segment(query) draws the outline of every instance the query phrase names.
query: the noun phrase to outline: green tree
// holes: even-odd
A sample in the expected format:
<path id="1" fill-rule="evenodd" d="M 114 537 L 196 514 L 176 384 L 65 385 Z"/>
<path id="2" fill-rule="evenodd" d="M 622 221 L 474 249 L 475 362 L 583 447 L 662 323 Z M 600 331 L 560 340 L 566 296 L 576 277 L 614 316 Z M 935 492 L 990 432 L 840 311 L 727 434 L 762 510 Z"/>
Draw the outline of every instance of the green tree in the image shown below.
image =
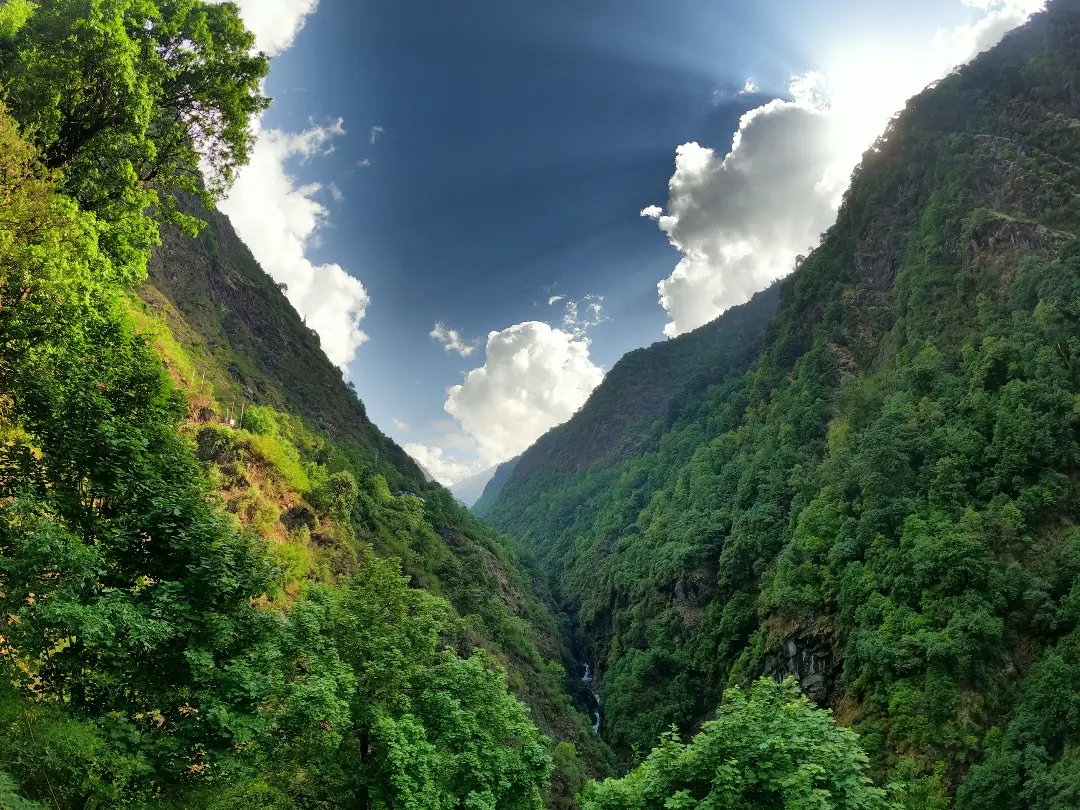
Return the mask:
<path id="1" fill-rule="evenodd" d="M 350 753 L 340 769 L 350 790 L 376 810 L 403 807 L 467 807 L 479 810 L 534 810 L 542 806 L 541 793 L 549 780 L 551 765 L 547 739 L 539 735 L 528 716 L 528 710 L 507 689 L 504 672 L 480 652 L 465 660 L 441 647 L 440 636 L 450 630 L 450 605 L 408 585 L 396 562 L 369 558 L 355 579 L 344 588 L 333 634 L 342 658 L 359 676 L 352 700 L 351 742 L 342 747 Z"/>
<path id="2" fill-rule="evenodd" d="M 814 707 L 799 691 L 793 679 L 781 684 L 762 678 L 747 693 L 729 689 L 713 721 L 708 721 L 688 744 L 681 743 L 676 732 L 667 733 L 645 761 L 624 778 L 589 784 L 584 794 L 583 810 L 834 810 L 885 810 L 885 792 L 873 786 L 866 774 L 867 760 L 853 731 L 836 725 L 829 712 Z"/>
<path id="3" fill-rule="evenodd" d="M 11 40 L 27 21 L 34 10 L 34 5 L 28 0 L 7 0 L 0 8 L 0 40 Z"/>
<path id="4" fill-rule="evenodd" d="M 123 265 L 140 274 L 157 232 L 143 211 L 152 206 L 158 220 L 169 220 L 193 229 L 197 223 L 177 211 L 174 192 L 183 191 L 201 195 L 206 203 L 229 187 L 237 168 L 246 162 L 253 143 L 251 120 L 269 104 L 259 87 L 269 68 L 266 55 L 253 53 L 254 41 L 233 3 L 216 4 L 191 0 L 42 0 L 25 22 L 14 12 L 8 14 L 17 24 L 3 25 L 10 37 L 0 50 L 4 57 L 0 72 L 10 111 L 36 146 L 47 169 L 63 171 L 62 188 L 88 210 L 112 225 L 100 234 L 104 248 Z"/>
<path id="5" fill-rule="evenodd" d="M 44 806 L 24 799 L 20 796 L 17 787 L 7 774 L 0 772 L 0 810 L 44 810 Z"/>

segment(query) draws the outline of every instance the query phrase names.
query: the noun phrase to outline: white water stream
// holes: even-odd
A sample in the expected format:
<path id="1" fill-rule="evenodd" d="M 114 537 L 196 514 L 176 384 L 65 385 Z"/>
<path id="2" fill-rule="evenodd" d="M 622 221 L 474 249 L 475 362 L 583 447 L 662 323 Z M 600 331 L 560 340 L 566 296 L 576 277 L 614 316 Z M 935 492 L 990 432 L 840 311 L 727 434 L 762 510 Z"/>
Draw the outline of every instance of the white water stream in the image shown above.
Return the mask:
<path id="1" fill-rule="evenodd" d="M 581 681 L 586 685 L 595 702 L 595 708 L 593 713 L 595 721 L 592 728 L 594 733 L 598 734 L 600 729 L 601 720 L 600 705 L 600 699 L 592 684 L 590 665 L 587 662 L 584 666 L 584 674 Z"/>

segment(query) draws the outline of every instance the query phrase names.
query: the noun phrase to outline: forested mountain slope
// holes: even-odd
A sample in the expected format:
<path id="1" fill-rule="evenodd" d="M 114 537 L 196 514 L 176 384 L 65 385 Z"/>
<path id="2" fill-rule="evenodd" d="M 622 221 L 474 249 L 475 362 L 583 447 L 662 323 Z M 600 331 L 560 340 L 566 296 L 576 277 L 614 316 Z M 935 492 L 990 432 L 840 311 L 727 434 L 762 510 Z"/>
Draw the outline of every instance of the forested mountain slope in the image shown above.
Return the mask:
<path id="1" fill-rule="evenodd" d="M 757 355 L 763 330 L 776 311 L 780 289 L 775 286 L 756 295 L 749 303 L 731 309 L 725 317 L 680 337 L 630 352 L 619 360 L 575 417 L 541 437 L 515 464 L 510 485 L 518 485 L 540 469 L 562 473 L 577 472 L 598 461 L 614 461 L 639 454 L 652 446 L 659 437 L 656 427 L 678 409 L 680 401 L 693 398 L 712 383 L 745 370 Z"/>
<path id="2" fill-rule="evenodd" d="M 565 694 L 565 629 L 533 592 L 531 576 L 503 540 L 456 504 L 366 418 L 364 409 L 270 279 L 258 268 L 225 219 L 206 208 L 248 157 L 251 118 L 268 104 L 259 91 L 268 67 L 233 5 L 181 0 L 7 0 L 0 10 L 0 409 L 0 806 L 68 808 L 516 808 L 567 807 L 587 772 L 605 773 L 607 752 Z"/>
<path id="3" fill-rule="evenodd" d="M 426 478 L 412 459 L 386 437 L 368 420 L 364 406 L 320 348 L 318 335 L 303 322 L 281 290 L 260 267 L 222 213 L 201 207 L 196 199 L 187 196 L 180 201 L 185 211 L 209 223 L 195 240 L 174 228 L 163 232 L 163 244 L 155 250 L 149 265 L 149 278 L 139 291 L 143 300 L 155 307 L 162 296 L 171 307 L 165 307 L 170 327 L 183 337 L 201 362 L 224 370 L 241 399 L 296 413 L 337 440 L 360 443 L 385 455 L 393 467 L 419 482 Z M 172 313 L 182 316 L 183 324 Z"/>
<path id="4" fill-rule="evenodd" d="M 498 465 L 493 475 L 486 485 L 480 498 L 471 508 L 472 512 L 478 516 L 483 517 L 492 504 L 497 500 L 502 488 L 511 476 L 520 457 L 515 457 Z"/>
<path id="5" fill-rule="evenodd" d="M 996 48 L 911 100 L 857 168 L 837 220 L 818 247 L 780 287 L 780 305 L 751 368 L 719 363 L 702 386 L 672 401 L 655 436 L 625 417 L 639 407 L 634 387 L 624 384 L 615 398 L 602 386 L 578 415 L 527 450 L 487 514 L 497 528 L 514 534 L 540 560 L 581 629 L 581 639 L 602 686 L 605 738 L 625 757 L 648 749 L 671 724 L 692 729 L 716 707 L 723 688 L 766 674 L 795 674 L 809 694 L 862 734 L 877 774 L 921 784 L 923 807 L 1075 809 L 1080 802 L 1080 535 L 1076 527 L 1080 473 L 1080 64 L 1080 2 L 1058 0 Z M 656 418 L 651 369 L 663 367 L 663 343 L 633 355 L 645 415 Z M 618 430 L 595 449 L 582 439 L 604 424 Z M 731 312 L 704 330 L 719 330 L 743 312 Z"/>
<path id="6" fill-rule="evenodd" d="M 564 700 L 565 675 L 559 668 L 574 669 L 563 627 L 534 594 L 533 581 L 509 546 L 460 506 L 445 488 L 432 482 L 406 453 L 368 420 L 362 402 L 319 348 L 318 336 L 305 326 L 272 279 L 258 266 L 224 215 L 192 206 L 189 211 L 208 222 L 197 239 L 167 229 L 132 308 L 144 332 L 164 337 L 156 345 L 176 383 L 186 392 L 189 408 L 188 432 L 226 505 L 244 523 L 275 543 L 287 558 L 288 589 L 302 592 L 305 579 L 346 575 L 356 567 L 352 536 L 385 556 L 399 558 L 413 585 L 447 598 L 465 620 L 461 650 L 479 646 L 492 651 L 510 672 L 513 691 L 527 702 L 543 732 L 586 749 L 589 774 L 606 773 L 606 753 L 592 736 L 588 724 Z M 333 501 L 352 498 L 350 476 L 364 488 L 378 489 L 383 508 L 361 516 L 347 509 L 348 521 L 336 514 Z M 244 430 L 228 430 L 220 424 L 229 412 Z M 273 438 L 277 449 L 259 445 Z M 289 461 L 299 461 L 297 478 Z M 419 497 L 390 494 L 405 491 Z"/>

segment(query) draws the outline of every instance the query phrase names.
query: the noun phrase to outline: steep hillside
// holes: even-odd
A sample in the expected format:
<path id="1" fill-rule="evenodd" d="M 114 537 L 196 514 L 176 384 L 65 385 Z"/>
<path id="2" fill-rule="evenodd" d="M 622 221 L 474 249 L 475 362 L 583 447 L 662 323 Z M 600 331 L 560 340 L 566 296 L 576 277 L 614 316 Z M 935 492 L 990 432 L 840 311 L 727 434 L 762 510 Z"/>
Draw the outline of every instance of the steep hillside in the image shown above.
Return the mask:
<path id="1" fill-rule="evenodd" d="M 582 408 L 570 421 L 549 431 L 522 455 L 500 464 L 472 509 L 473 513 L 485 518 L 498 502 L 505 487 L 527 489 L 541 485 L 532 480 L 537 474 L 552 479 L 578 473 L 599 462 L 604 466 L 637 455 L 654 446 L 682 400 L 692 398 L 716 381 L 745 370 L 757 355 L 765 327 L 775 313 L 779 298 L 779 287 L 774 285 L 742 306 L 732 308 L 726 316 L 691 333 L 630 352 L 620 359 Z"/>
<path id="2" fill-rule="evenodd" d="M 680 400 L 693 398 L 714 382 L 744 371 L 756 357 L 765 327 L 776 311 L 779 299 L 778 285 L 756 295 L 749 303 L 731 309 L 724 317 L 693 332 L 631 352 L 619 360 L 575 417 L 542 437 L 517 461 L 507 485 L 516 487 L 540 470 L 562 474 L 578 472 L 599 461 L 612 462 L 638 455 L 653 446 Z"/>
<path id="3" fill-rule="evenodd" d="M 344 383 L 341 370 L 332 365 L 320 348 L 318 335 L 304 323 L 275 282 L 262 270 L 221 212 L 204 210 L 193 197 L 182 198 L 183 210 L 209 223 L 196 240 L 172 228 L 163 233 L 163 245 L 155 251 L 149 265 L 149 276 L 139 295 L 162 315 L 199 367 L 198 372 L 222 375 L 214 381 L 217 392 L 228 391 L 238 408 L 243 401 L 270 406 L 299 415 L 337 441 L 360 444 L 372 451 L 378 450 L 387 462 L 385 471 L 396 470 L 417 483 L 426 478 L 414 461 L 371 423 L 357 394 Z"/>
<path id="4" fill-rule="evenodd" d="M 306 579 L 329 581 L 357 570 L 356 542 L 372 546 L 378 553 L 400 559 L 413 584 L 450 600 L 463 620 L 462 651 L 478 646 L 488 649 L 510 671 L 512 688 L 531 708 L 539 727 L 557 740 L 571 742 L 586 756 L 585 771 L 596 776 L 607 772 L 609 756 L 592 734 L 587 721 L 565 702 L 566 672 L 576 670 L 563 626 L 536 597 L 532 581 L 511 548 L 461 506 L 367 418 L 362 401 L 320 350 L 317 335 L 303 324 L 276 284 L 261 270 L 224 215 L 190 208 L 209 223 L 197 239 L 166 230 L 134 309 L 143 331 L 161 337 L 156 345 L 179 386 L 187 390 L 191 417 L 187 428 L 229 512 L 282 549 L 285 591 L 302 592 Z M 341 475 L 351 476 L 374 501 L 342 518 L 333 505 L 341 500 Z M 242 430 L 231 430 L 220 423 L 230 412 L 234 420 L 245 419 Z M 391 495 L 400 491 L 415 492 L 419 497 Z M 281 447 L 265 447 L 268 437 Z"/>
<path id="5" fill-rule="evenodd" d="M 520 455 L 500 464 L 496 468 L 491 478 L 485 486 L 482 495 L 471 508 L 472 512 L 481 517 L 485 516 L 491 505 L 496 501 L 501 490 L 512 474 L 520 458 Z"/>
<path id="6" fill-rule="evenodd" d="M 1080 2 L 1059 0 L 995 49 L 916 97 L 863 159 L 836 221 L 817 250 L 779 287 L 781 302 L 751 369 L 733 356 L 700 385 L 659 407 L 649 368 L 666 368 L 664 343 L 636 354 L 639 372 L 617 386 L 615 370 L 578 416 L 528 449 L 487 514 L 496 527 L 514 534 L 541 562 L 580 627 L 580 640 L 601 683 L 605 737 L 624 756 L 650 747 L 670 724 L 692 728 L 716 707 L 723 689 L 763 674 L 795 674 L 808 693 L 862 733 L 877 774 L 907 781 L 926 807 L 1067 809 L 1080 805 L 1080 706 L 1071 685 L 1080 682 L 1080 534 L 1075 529 L 1080 458 L 1080 163 Z M 686 339 L 723 328 L 746 314 L 734 311 Z"/>
<path id="7" fill-rule="evenodd" d="M 141 809 L 472 807 L 534 809 L 570 807 L 587 774 L 608 773 L 610 754 L 565 691 L 574 663 L 566 644 L 566 621 L 549 611 L 532 574 L 503 539 L 461 507 L 367 419 L 363 406 L 225 219 L 205 207 L 249 156 L 252 118 L 269 103 L 260 93 L 268 67 L 233 3 L 11 0 L 0 9 L 0 447 L 0 806 Z"/>

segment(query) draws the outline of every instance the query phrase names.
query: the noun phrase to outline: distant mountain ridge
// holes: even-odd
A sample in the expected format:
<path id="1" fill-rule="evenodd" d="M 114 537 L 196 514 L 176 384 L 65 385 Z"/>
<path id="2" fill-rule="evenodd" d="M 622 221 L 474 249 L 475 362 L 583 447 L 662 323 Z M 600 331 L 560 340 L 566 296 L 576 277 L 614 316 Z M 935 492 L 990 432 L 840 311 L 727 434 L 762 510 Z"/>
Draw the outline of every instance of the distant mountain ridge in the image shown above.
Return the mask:
<path id="1" fill-rule="evenodd" d="M 486 486 L 498 468 L 497 465 L 455 483 L 448 488 L 465 507 L 471 508 L 482 495 Z"/>
<path id="2" fill-rule="evenodd" d="M 517 456 L 498 465 L 493 471 L 491 477 L 485 486 L 480 498 L 470 507 L 473 513 L 481 517 L 485 515 L 492 503 L 494 503 L 506 482 L 510 477 L 520 460 L 521 456 Z"/>
<path id="3" fill-rule="evenodd" d="M 565 473 L 578 472 L 599 461 L 613 461 L 636 456 L 656 443 L 681 400 L 693 396 L 715 382 L 744 371 L 757 356 L 765 329 L 778 308 L 781 287 L 777 284 L 753 296 L 748 303 L 731 308 L 724 316 L 689 333 L 626 353 L 615 365 L 575 416 L 542 436 L 516 460 L 508 485 L 517 486 L 537 470 L 555 470 Z"/>

